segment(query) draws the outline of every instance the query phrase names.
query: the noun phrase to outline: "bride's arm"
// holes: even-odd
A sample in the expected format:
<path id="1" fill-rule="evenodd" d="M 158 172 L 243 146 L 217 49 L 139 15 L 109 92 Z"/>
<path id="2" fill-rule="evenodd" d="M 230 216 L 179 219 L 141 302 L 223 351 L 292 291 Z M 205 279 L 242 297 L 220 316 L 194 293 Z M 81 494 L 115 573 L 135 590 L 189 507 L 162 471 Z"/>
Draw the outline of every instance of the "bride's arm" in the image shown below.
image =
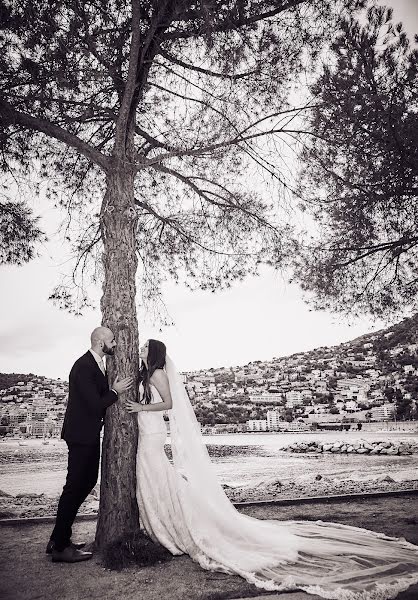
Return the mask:
<path id="1" fill-rule="evenodd" d="M 172 408 L 172 400 L 170 392 L 168 378 L 165 372 L 161 369 L 157 369 L 153 374 L 149 382 L 157 389 L 162 399 L 162 402 L 147 404 L 141 404 L 129 401 L 126 402 L 127 407 L 129 412 L 156 411 L 164 411 Z"/>

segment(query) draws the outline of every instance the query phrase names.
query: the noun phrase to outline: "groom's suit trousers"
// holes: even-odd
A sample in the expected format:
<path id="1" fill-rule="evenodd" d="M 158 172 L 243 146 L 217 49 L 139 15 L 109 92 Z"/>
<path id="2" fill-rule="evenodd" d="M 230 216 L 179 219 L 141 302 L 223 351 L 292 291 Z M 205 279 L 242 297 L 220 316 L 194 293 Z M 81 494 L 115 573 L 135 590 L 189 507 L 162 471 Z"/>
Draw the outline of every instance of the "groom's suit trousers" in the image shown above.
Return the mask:
<path id="1" fill-rule="evenodd" d="M 97 483 L 100 457 L 100 439 L 99 435 L 95 444 L 80 444 L 68 443 L 68 466 L 66 482 L 64 486 L 62 494 L 59 501 L 55 527 L 51 536 L 55 543 L 56 550 L 60 551 L 69 545 L 72 533 L 72 526 L 78 511 L 81 505 Z"/>
<path id="2" fill-rule="evenodd" d="M 92 353 L 88 351 L 76 361 L 71 370 L 69 378 L 69 396 L 61 436 L 66 442 L 68 446 L 68 468 L 66 482 L 58 506 L 56 522 L 51 538 L 55 543 L 56 550 L 62 550 L 69 545 L 72 531 L 72 524 L 81 505 L 97 482 L 100 457 L 100 433 L 104 420 L 107 408 L 117 401 L 117 393 L 110 390 L 107 378 L 98 365 Z"/>

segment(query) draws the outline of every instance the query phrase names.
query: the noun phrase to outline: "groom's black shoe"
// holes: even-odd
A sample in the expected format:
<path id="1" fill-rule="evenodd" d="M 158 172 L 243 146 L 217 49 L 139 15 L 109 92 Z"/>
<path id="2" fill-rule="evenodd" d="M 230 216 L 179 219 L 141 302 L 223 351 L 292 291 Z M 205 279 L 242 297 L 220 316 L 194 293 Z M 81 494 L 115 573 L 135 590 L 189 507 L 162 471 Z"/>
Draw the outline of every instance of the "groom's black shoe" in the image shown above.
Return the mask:
<path id="1" fill-rule="evenodd" d="M 86 552 L 73 547 L 73 545 L 70 545 L 63 550 L 59 551 L 54 548 L 52 551 L 52 562 L 59 562 L 74 563 L 83 561 L 91 559 L 93 555 L 91 552 Z"/>
<path id="2" fill-rule="evenodd" d="M 47 545 L 46 550 L 46 554 L 52 554 L 55 544 L 54 540 L 50 539 Z M 75 543 L 71 542 L 70 545 L 76 549 L 80 550 L 81 549 L 86 545 L 86 542 L 81 542 Z"/>

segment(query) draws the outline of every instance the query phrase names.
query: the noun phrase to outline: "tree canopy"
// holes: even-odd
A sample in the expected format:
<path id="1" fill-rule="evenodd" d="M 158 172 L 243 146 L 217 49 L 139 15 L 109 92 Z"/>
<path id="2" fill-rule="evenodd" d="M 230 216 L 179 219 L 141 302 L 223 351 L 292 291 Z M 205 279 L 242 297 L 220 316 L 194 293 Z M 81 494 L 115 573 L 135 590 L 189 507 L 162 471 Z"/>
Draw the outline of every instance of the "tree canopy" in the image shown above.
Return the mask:
<path id="1" fill-rule="evenodd" d="M 99 281 L 102 275 L 98 262 L 103 241 L 99 216 L 113 207 L 102 205 L 108 173 L 126 160 L 135 171 L 135 203 L 131 210 L 135 219 L 142 294 L 144 301 L 158 297 L 161 282 L 170 277 L 204 289 L 216 289 L 255 271 L 262 262 L 278 265 L 285 254 L 289 228 L 280 212 L 287 184 L 277 145 L 281 136 L 297 135 L 296 117 L 305 107 L 290 103 L 289 94 L 299 74 L 322 47 L 325 34 L 335 27 L 342 10 L 358 7 L 364 2 L 319 0 L 241 1 L 202 0 L 198 2 L 134 0 L 131 4 L 123 0 L 81 2 L 74 0 L 43 2 L 39 0 L 0 1 L 2 28 L 0 40 L 0 129 L 1 169 L 6 183 L 10 174 L 43 183 L 48 197 L 69 211 L 67 235 L 71 240 L 77 259 L 71 285 L 58 286 L 52 297 L 66 308 L 88 302 L 81 280 L 88 272 Z M 259 193 L 261 176 L 277 184 L 272 198 Z"/>
<path id="2" fill-rule="evenodd" d="M 6 198 L 0 201 L 0 264 L 15 264 L 20 265 L 31 260 L 34 256 L 37 243 L 46 239 L 38 225 L 38 218 L 34 217 L 30 208 L 22 201 L 11 201 Z"/>
<path id="3" fill-rule="evenodd" d="M 313 292 L 315 306 L 352 314 L 367 312 L 379 316 L 403 314 L 407 310 L 417 311 L 418 275 L 418 49 L 412 46 L 401 24 L 392 23 L 392 10 L 372 6 L 368 11 L 366 24 L 361 22 L 354 16 L 341 20 L 341 33 L 332 44 L 326 63 L 311 90 L 317 101 L 310 116 L 309 128 L 313 135 L 306 139 L 302 155 L 304 170 L 299 181 L 303 208 L 313 217 L 316 231 L 308 242 L 299 243 L 296 276 L 306 291 Z"/>

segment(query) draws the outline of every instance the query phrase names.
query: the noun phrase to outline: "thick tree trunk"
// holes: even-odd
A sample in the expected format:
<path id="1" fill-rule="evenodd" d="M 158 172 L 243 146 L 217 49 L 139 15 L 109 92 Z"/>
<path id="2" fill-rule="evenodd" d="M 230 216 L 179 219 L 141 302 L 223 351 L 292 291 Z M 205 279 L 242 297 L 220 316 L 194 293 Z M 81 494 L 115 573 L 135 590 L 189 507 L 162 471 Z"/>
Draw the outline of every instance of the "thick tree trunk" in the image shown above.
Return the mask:
<path id="1" fill-rule="evenodd" d="M 121 379 L 131 375 L 136 383 L 130 391 L 121 395 L 116 403 L 107 410 L 102 451 L 100 501 L 98 522 L 96 532 L 96 544 L 99 549 L 139 527 L 138 509 L 135 495 L 136 483 L 135 465 L 137 441 L 137 422 L 135 416 L 128 413 L 125 408 L 126 399 L 136 400 L 137 393 L 138 353 L 138 329 L 135 298 L 136 294 L 135 280 L 137 265 L 135 242 L 137 222 L 134 204 L 134 173 L 117 162 L 106 180 L 108 185 L 101 212 L 101 223 L 104 246 L 103 264 L 104 268 L 103 294 L 101 304 L 103 320 L 103 325 L 109 327 L 114 333 L 117 344 L 115 357 L 107 360 L 110 384 L 118 374 Z"/>

